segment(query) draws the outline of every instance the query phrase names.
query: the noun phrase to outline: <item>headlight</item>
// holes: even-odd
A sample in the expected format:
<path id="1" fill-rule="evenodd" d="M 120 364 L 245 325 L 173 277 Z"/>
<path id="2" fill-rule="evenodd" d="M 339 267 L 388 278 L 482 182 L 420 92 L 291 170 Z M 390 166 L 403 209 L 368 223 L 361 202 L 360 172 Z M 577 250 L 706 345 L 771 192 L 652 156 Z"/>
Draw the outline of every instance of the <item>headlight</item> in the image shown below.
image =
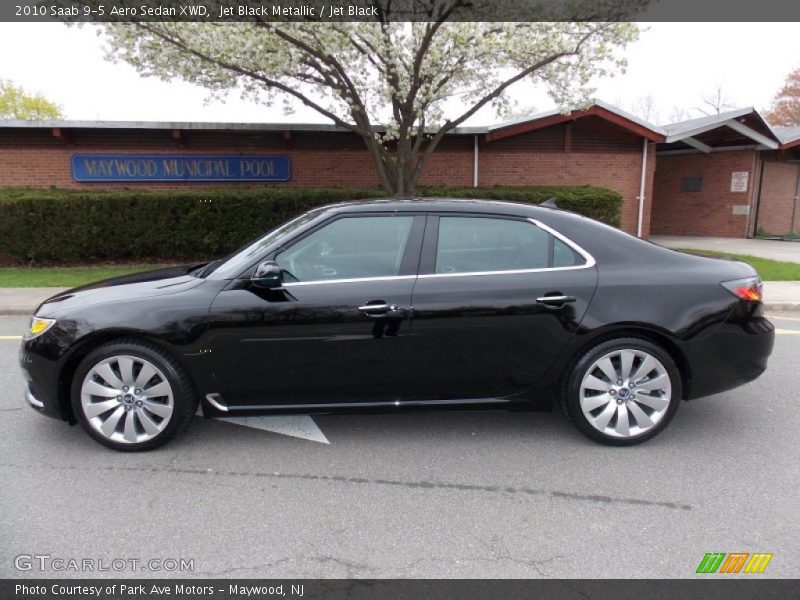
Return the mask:
<path id="1" fill-rule="evenodd" d="M 56 320 L 52 319 L 39 318 L 35 316 L 31 318 L 29 331 L 25 337 L 29 339 L 37 337 L 45 332 L 55 324 Z"/>

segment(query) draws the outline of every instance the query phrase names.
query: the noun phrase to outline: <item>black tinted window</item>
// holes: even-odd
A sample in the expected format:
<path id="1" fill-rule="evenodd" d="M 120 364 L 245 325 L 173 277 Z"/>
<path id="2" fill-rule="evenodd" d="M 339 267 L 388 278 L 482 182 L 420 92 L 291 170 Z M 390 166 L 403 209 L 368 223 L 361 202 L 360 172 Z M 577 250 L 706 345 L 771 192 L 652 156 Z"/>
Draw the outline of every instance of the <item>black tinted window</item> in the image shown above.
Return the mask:
<path id="1" fill-rule="evenodd" d="M 530 222 L 510 219 L 479 217 L 444 217 L 440 217 L 435 272 L 440 274 L 535 269 L 540 268 L 573 266 L 583 264 L 584 260 L 566 244 Z"/>
<path id="2" fill-rule="evenodd" d="M 312 281 L 392 276 L 399 274 L 402 259 L 414 216 L 347 217 L 338 219 L 307 236 L 276 257 L 277 262 L 286 272 L 284 281 Z"/>

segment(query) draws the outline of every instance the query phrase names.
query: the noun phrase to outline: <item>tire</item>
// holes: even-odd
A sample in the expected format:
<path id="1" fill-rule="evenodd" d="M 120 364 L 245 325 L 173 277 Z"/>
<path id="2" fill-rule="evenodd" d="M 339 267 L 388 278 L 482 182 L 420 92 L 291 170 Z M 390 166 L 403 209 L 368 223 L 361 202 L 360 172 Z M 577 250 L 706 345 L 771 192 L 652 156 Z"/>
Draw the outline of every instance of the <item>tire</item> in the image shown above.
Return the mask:
<path id="1" fill-rule="evenodd" d="M 119 451 L 144 451 L 159 447 L 188 425 L 196 411 L 198 402 L 191 380 L 183 368 L 166 352 L 154 344 L 136 339 L 120 339 L 102 345 L 90 352 L 79 365 L 73 377 L 71 388 L 71 403 L 74 414 L 87 433 L 97 442 Z"/>
<path id="2" fill-rule="evenodd" d="M 559 392 L 559 402 L 562 410 L 579 431 L 592 440 L 611 446 L 630 446 L 649 440 L 666 427 L 677 411 L 681 396 L 681 377 L 673 359 L 662 347 L 641 338 L 625 337 L 604 341 L 588 349 L 573 364 L 562 381 Z"/>

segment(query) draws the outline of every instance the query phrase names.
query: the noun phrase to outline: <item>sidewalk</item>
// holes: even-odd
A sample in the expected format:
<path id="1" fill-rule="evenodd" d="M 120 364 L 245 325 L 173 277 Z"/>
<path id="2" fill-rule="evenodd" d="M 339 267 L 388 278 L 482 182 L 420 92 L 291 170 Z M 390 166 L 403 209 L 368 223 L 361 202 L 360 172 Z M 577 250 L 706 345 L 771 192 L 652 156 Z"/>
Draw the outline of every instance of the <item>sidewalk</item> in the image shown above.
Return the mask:
<path id="1" fill-rule="evenodd" d="M 733 254 L 748 255 L 774 260 L 800 263 L 800 242 L 756 239 L 682 236 L 650 236 L 648 240 L 659 245 L 675 249 L 692 249 L 728 252 Z"/>
<path id="2" fill-rule="evenodd" d="M 47 298 L 61 292 L 64 288 L 0 288 L 0 315 L 31 315 L 38 305 Z M 789 282 L 764 282 L 765 307 L 769 310 L 800 310 L 800 282 L 796 281 Z"/>
<path id="3" fill-rule="evenodd" d="M 63 291 L 66 288 L 0 288 L 0 315 L 31 315 L 41 302 L 50 297 Z"/>

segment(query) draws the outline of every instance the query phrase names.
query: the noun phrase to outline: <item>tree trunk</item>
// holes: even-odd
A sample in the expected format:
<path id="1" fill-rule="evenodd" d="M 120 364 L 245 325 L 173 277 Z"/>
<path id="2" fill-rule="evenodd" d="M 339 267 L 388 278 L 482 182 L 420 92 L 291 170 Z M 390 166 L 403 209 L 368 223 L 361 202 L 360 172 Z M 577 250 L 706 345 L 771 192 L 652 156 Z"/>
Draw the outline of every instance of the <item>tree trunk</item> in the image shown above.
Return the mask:
<path id="1" fill-rule="evenodd" d="M 414 154 L 411 151 L 412 144 L 410 140 L 402 144 L 398 143 L 398 150 L 393 152 L 384 145 L 364 134 L 364 139 L 372 157 L 382 185 L 388 196 L 396 198 L 410 198 L 414 197 L 423 171 L 438 143 L 439 139 L 431 140 Z"/>

